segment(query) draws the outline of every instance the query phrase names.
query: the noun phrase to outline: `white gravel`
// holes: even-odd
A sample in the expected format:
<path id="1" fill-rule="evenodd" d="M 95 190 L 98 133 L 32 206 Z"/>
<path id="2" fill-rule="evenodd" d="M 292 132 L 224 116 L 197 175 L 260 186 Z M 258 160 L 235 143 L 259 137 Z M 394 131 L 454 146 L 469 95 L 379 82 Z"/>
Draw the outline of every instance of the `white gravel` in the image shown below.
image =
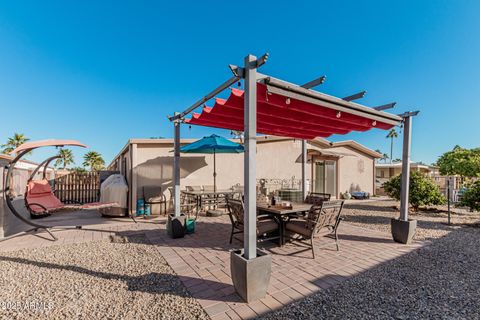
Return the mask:
<path id="1" fill-rule="evenodd" d="M 401 257 L 382 264 L 359 275 L 343 282 L 336 286 L 294 303 L 276 312 L 266 315 L 263 319 L 480 319 L 480 229 L 465 227 L 456 230 L 424 247 Z"/>
<path id="2" fill-rule="evenodd" d="M 0 254 L 0 318 L 5 319 L 163 319 L 208 319 L 207 315 L 196 300 L 192 298 L 156 249 L 142 235 L 129 237 L 127 243 L 102 241 L 80 244 L 56 246 L 32 250 L 25 250 Z"/>
<path id="3" fill-rule="evenodd" d="M 480 228 L 478 228 L 479 214 L 456 209 L 456 213 L 453 217 L 454 226 L 446 226 L 446 213 L 420 212 L 411 216 L 419 221 L 416 239 L 427 240 L 428 245 L 396 259 L 389 261 L 345 281 L 338 285 L 291 304 L 275 312 L 266 315 L 263 319 L 480 319 Z M 390 232 L 390 218 L 398 216 L 398 203 L 394 201 L 358 203 L 347 205 L 344 212 L 347 221 L 363 227 Z"/>
<path id="4" fill-rule="evenodd" d="M 415 236 L 415 240 L 429 240 L 441 237 L 446 235 L 450 232 L 465 224 L 472 224 L 480 222 L 480 212 L 471 213 L 466 210 L 452 207 L 451 221 L 452 225 L 447 225 L 447 215 L 445 206 L 431 208 L 414 213 L 410 213 L 410 218 L 417 220 L 417 231 Z M 342 215 L 348 222 L 365 228 L 369 228 L 383 231 L 387 233 L 391 233 L 390 222 L 391 218 L 398 218 L 399 214 L 399 202 L 392 200 L 383 201 L 365 202 L 359 202 L 345 205 Z"/>

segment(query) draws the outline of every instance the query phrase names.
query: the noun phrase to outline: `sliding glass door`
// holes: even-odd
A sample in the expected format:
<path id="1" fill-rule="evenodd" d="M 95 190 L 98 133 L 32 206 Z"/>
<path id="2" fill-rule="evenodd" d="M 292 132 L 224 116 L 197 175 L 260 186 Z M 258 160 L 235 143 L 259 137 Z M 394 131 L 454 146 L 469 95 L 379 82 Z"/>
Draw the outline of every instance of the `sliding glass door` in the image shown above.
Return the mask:
<path id="1" fill-rule="evenodd" d="M 314 168 L 314 192 L 324 193 L 328 193 L 332 195 L 332 197 L 336 197 L 336 179 L 337 181 L 336 172 L 336 161 L 332 160 L 316 160 Z"/>

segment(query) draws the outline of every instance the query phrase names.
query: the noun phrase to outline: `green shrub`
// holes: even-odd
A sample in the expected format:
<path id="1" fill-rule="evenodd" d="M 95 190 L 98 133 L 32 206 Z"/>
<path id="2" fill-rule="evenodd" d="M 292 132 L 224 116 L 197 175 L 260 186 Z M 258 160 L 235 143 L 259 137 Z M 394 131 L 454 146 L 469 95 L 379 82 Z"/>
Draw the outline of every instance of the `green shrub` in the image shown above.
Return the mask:
<path id="1" fill-rule="evenodd" d="M 469 186 L 462 196 L 461 199 L 460 204 L 464 206 L 468 206 L 469 207 L 471 211 L 480 211 L 480 180 Z"/>
<path id="2" fill-rule="evenodd" d="M 446 203 L 446 198 L 442 195 L 438 186 L 430 179 L 419 172 L 410 172 L 410 179 L 409 202 L 416 212 L 420 206 L 435 205 L 440 205 Z M 384 189 L 387 194 L 397 200 L 400 200 L 401 178 L 401 174 L 392 178 L 384 184 Z"/>

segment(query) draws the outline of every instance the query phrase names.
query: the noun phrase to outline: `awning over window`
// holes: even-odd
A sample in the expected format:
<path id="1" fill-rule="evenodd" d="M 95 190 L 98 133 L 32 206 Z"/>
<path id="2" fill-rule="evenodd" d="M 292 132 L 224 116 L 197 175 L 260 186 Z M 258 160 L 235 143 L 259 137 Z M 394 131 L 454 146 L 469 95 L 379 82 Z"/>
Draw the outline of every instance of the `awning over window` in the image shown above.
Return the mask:
<path id="1" fill-rule="evenodd" d="M 340 99 L 298 87 L 294 88 L 282 87 L 266 83 L 257 83 L 257 133 L 306 139 L 312 139 L 318 137 L 326 138 L 334 134 L 346 134 L 352 131 L 365 131 L 375 128 L 387 130 L 402 122 L 400 117 Z M 188 124 L 206 126 L 240 131 L 244 131 L 244 90 L 232 89 L 228 99 L 217 98 L 213 107 L 205 107 L 201 113 L 193 113 L 191 118 L 184 121 Z"/>

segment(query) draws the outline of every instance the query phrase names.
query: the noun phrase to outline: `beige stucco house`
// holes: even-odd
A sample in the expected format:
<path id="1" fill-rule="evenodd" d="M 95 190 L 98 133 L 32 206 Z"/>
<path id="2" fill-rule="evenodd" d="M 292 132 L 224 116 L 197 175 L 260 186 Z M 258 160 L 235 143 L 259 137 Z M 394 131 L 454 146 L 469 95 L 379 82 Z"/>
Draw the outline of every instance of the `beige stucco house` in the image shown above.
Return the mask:
<path id="1" fill-rule="evenodd" d="M 402 162 L 395 162 L 393 163 L 376 163 L 375 167 L 376 183 L 376 193 L 380 195 L 384 195 L 383 184 L 388 180 L 393 177 L 401 174 L 402 168 Z M 411 162 L 410 167 L 410 172 L 416 171 L 420 172 L 427 176 L 431 178 L 438 184 L 440 188 L 444 188 L 445 181 L 439 177 L 439 171 L 438 167 L 425 164 L 418 162 Z"/>
<path id="2" fill-rule="evenodd" d="M 375 158 L 381 158 L 380 154 L 354 141 L 331 142 L 318 138 L 308 141 L 308 167 L 307 186 L 310 191 L 331 193 L 333 197 L 340 197 L 340 193 L 347 191 L 366 191 L 374 195 L 375 187 Z M 130 210 L 134 213 L 137 198 L 142 196 L 142 186 L 161 186 L 168 200 L 170 195 L 168 188 L 172 188 L 173 159 L 173 139 L 131 139 L 109 165 L 108 170 L 119 170 L 127 179 L 130 191 Z M 301 174 L 301 141 L 297 139 L 272 136 L 259 136 L 257 140 L 257 180 L 271 190 L 284 188 L 289 189 L 300 188 Z M 188 185 L 213 185 L 213 154 L 181 154 L 181 189 Z M 236 184 L 243 185 L 243 154 L 217 154 L 217 185 L 218 189 L 229 188 Z M 181 139 L 182 146 L 198 139 Z"/>

